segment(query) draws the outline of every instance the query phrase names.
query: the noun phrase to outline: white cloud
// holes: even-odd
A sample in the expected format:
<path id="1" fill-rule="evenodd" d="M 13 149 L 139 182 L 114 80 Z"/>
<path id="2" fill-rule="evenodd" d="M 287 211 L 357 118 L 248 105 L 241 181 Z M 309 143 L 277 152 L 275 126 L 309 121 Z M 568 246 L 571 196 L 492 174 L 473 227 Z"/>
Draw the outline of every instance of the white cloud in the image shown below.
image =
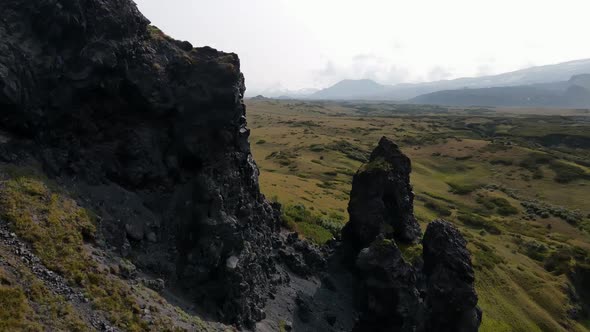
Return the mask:
<path id="1" fill-rule="evenodd" d="M 585 42 L 590 4 L 587 0 L 568 0 L 559 2 L 551 0 L 412 0 L 253 0 L 249 1 L 237 0 L 136 0 L 140 8 L 152 22 L 174 37 L 191 41 L 195 45 L 208 45 L 239 54 L 249 90 L 253 92 L 280 87 L 295 89 L 310 87 L 322 87 L 344 78 L 371 78 L 384 83 L 396 83 L 402 81 L 420 81 L 497 73 L 522 68 L 530 64 L 540 65 L 590 57 L 590 43 Z"/>

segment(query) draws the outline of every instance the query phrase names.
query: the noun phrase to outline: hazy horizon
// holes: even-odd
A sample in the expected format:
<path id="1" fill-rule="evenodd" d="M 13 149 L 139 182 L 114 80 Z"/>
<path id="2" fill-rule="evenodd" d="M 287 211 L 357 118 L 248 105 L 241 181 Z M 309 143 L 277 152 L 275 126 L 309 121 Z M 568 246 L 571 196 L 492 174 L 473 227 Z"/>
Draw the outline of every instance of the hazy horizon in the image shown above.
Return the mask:
<path id="1" fill-rule="evenodd" d="M 485 1 L 453 0 L 442 2 L 423 0 L 410 2 L 377 0 L 370 0 L 360 3 L 350 0 L 341 1 L 283 0 L 258 0 L 254 2 L 243 2 L 235 0 L 221 0 L 214 3 L 192 2 L 185 0 L 170 0 L 165 3 L 154 0 L 136 0 L 139 8 L 154 24 L 173 37 L 190 41 L 196 46 L 210 46 L 223 51 L 237 53 L 240 57 L 249 95 L 310 88 L 325 88 L 343 79 L 371 79 L 383 84 L 411 83 L 490 75 L 536 66 L 590 58 L 590 45 L 578 42 L 577 34 L 585 29 L 585 14 L 590 11 L 590 4 L 582 0 L 569 0 L 567 5 L 526 0 L 517 3 L 505 0 L 491 2 Z"/>

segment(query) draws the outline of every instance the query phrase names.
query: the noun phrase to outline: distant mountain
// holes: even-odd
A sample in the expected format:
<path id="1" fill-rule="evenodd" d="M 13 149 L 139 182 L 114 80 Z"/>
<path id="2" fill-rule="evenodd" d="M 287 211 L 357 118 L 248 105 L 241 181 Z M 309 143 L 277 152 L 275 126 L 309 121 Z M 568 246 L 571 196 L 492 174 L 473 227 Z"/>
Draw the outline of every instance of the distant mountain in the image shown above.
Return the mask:
<path id="1" fill-rule="evenodd" d="M 461 78 L 453 80 L 424 83 L 412 85 L 398 85 L 387 95 L 388 99 L 409 99 L 417 96 L 421 94 L 444 90 L 450 90 L 466 88 L 481 88 L 528 85 L 548 83 L 562 81 L 567 81 L 571 77 L 576 75 L 590 73 L 590 59 L 579 60 L 551 65 L 533 67 L 512 72 L 497 75 L 471 78 Z"/>
<path id="2" fill-rule="evenodd" d="M 514 86 L 483 88 L 478 88 L 474 89 L 470 88 L 451 90 L 439 91 L 422 95 L 409 100 L 414 103 L 459 106 L 501 106 L 524 107 L 577 107 L 590 108 L 590 74 L 575 75 L 567 81 Z"/>
<path id="3" fill-rule="evenodd" d="M 590 90 L 590 74 L 582 74 L 580 75 L 576 75 L 571 78 L 569 82 L 572 85 L 577 85 L 585 88 Z"/>
<path id="4" fill-rule="evenodd" d="M 467 88 L 475 89 L 480 88 L 515 86 L 542 84 L 567 81 L 571 77 L 576 75 L 590 73 L 590 59 L 585 59 L 550 65 L 533 67 L 512 72 L 497 75 L 430 82 L 423 83 L 390 85 L 383 85 L 370 80 L 345 80 L 327 88 L 310 95 L 308 99 L 332 99 L 337 100 L 341 99 L 390 100 L 407 100 L 421 95 L 444 90 L 453 90 Z"/>
<path id="5" fill-rule="evenodd" d="M 271 98 L 268 98 L 262 95 L 257 95 L 257 96 L 249 98 L 251 100 L 268 100 Z"/>
<path id="6" fill-rule="evenodd" d="M 246 91 L 246 96 L 251 98 L 260 95 L 270 98 L 281 99 L 306 99 L 319 90 L 320 89 L 308 88 L 296 90 L 280 89 L 270 89 L 262 90 Z"/>
<path id="7" fill-rule="evenodd" d="M 343 80 L 328 88 L 320 90 L 309 97 L 311 99 L 361 99 L 367 96 L 375 95 L 386 92 L 389 87 L 385 85 L 382 85 L 370 79 L 363 79 L 359 80 Z"/>

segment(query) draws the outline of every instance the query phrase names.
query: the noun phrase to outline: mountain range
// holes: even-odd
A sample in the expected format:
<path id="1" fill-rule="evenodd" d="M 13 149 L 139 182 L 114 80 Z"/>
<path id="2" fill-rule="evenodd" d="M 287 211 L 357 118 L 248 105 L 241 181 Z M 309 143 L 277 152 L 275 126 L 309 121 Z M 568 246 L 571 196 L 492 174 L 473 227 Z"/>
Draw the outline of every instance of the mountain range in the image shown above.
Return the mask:
<path id="1" fill-rule="evenodd" d="M 583 108 L 590 107 L 590 74 L 577 75 L 566 81 L 550 83 L 497 87 L 470 89 L 445 90 L 426 94 L 410 99 L 410 102 L 421 104 L 432 104 L 452 106 L 485 106 L 508 107 L 564 107 Z"/>
<path id="2" fill-rule="evenodd" d="M 590 59 L 579 60 L 550 65 L 538 66 L 496 75 L 455 79 L 421 83 L 406 83 L 394 85 L 384 85 L 369 79 L 353 80 L 343 80 L 327 88 L 308 94 L 284 95 L 279 98 L 323 100 L 383 100 L 430 104 L 437 104 L 463 106 L 471 105 L 492 106 L 535 106 L 590 107 L 590 75 L 583 75 L 590 73 Z"/>

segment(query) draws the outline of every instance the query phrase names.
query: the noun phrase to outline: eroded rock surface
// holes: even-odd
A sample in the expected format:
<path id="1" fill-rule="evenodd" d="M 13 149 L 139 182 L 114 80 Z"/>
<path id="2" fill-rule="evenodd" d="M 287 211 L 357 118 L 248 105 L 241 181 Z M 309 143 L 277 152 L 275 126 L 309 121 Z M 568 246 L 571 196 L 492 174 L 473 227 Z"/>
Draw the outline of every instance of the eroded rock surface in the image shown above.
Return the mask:
<path id="1" fill-rule="evenodd" d="M 383 137 L 371 155 L 368 163 L 362 166 L 354 176 L 348 209 L 350 220 L 343 230 L 343 239 L 358 249 L 366 247 L 380 234 L 384 234 L 388 238 L 393 238 L 402 242 L 417 242 L 421 235 L 420 228 L 414 216 L 413 209 L 414 194 L 410 184 L 411 162 L 409 158 L 401 152 L 398 146 L 388 138 Z"/>
<path id="2" fill-rule="evenodd" d="M 238 56 L 205 47 L 196 49 L 188 42 L 176 41 L 149 24 L 131 0 L 5 0 L 0 2 L 0 123 L 0 160 L 13 165 L 36 165 L 96 214 L 99 232 L 93 244 L 120 260 L 119 273 L 130 281 L 140 281 L 156 291 L 174 295 L 207 311 L 215 319 L 242 327 L 276 331 L 281 326 L 297 331 L 351 331 L 357 316 L 356 331 L 424 331 L 475 331 L 481 317 L 475 306 L 478 300 L 473 289 L 473 274 L 463 238 L 449 223 L 435 222 L 429 229 L 424 240 L 424 270 L 404 260 L 399 246 L 418 242 L 422 233 L 414 217 L 410 161 L 389 138 L 382 138 L 367 164 L 355 175 L 349 208 L 350 222 L 343 231 L 344 244 L 321 249 L 293 235 L 279 234 L 279 207 L 271 205 L 259 191 L 257 168 L 250 151 L 243 98 L 245 87 Z M 360 307 L 353 309 L 355 276 Z M 349 252 L 340 248 L 352 248 L 354 259 L 350 260 Z"/>
<path id="3" fill-rule="evenodd" d="M 171 280 L 196 302 L 206 303 L 211 312 L 232 323 L 252 325 L 266 299 L 274 266 L 272 261 L 270 234 L 279 227 L 276 213 L 260 193 L 258 186 L 258 171 L 250 152 L 243 100 L 245 86 L 237 55 L 208 48 L 194 48 L 188 43 L 174 40 L 150 25 L 131 0 L 109 0 L 27 1 L 7 0 L 0 3 L 3 18 L 0 24 L 0 127 L 20 139 L 2 146 L 2 158 L 13 163 L 15 156 L 29 155 L 40 161 L 48 174 L 70 183 L 98 214 L 104 242 L 130 258 L 137 266 Z"/>
<path id="4" fill-rule="evenodd" d="M 423 307 L 417 285 L 417 275 L 413 266 L 404 260 L 400 251 L 394 241 L 379 237 L 370 246 L 361 250 L 356 260 L 356 266 L 360 272 L 360 310 L 364 313 L 355 327 L 355 331 L 411 331 L 416 327 L 421 325 Z"/>
<path id="5" fill-rule="evenodd" d="M 477 305 L 477 296 L 474 286 L 474 273 L 465 240 L 454 226 L 446 221 L 436 220 L 429 224 L 422 242 L 423 248 L 421 264 L 414 265 L 405 259 L 396 241 L 407 248 L 419 240 L 421 232 L 413 214 L 413 195 L 409 177 L 411 170 L 410 161 L 391 140 L 383 137 L 372 154 L 369 163 L 362 166 L 355 176 L 349 205 L 350 221 L 343 230 L 343 242 L 351 251 L 354 262 L 353 269 L 357 275 L 357 286 L 359 318 L 355 326 L 356 331 L 478 331 L 482 314 Z"/>
<path id="6" fill-rule="evenodd" d="M 426 282 L 426 304 L 428 312 L 427 330 L 448 331 L 477 331 L 482 319 L 482 314 L 480 308 L 476 307 L 478 298 L 474 288 L 475 277 L 465 239 L 453 225 L 443 220 L 435 220 L 428 225 L 423 241 L 423 257 L 424 263 L 423 272 Z"/>

